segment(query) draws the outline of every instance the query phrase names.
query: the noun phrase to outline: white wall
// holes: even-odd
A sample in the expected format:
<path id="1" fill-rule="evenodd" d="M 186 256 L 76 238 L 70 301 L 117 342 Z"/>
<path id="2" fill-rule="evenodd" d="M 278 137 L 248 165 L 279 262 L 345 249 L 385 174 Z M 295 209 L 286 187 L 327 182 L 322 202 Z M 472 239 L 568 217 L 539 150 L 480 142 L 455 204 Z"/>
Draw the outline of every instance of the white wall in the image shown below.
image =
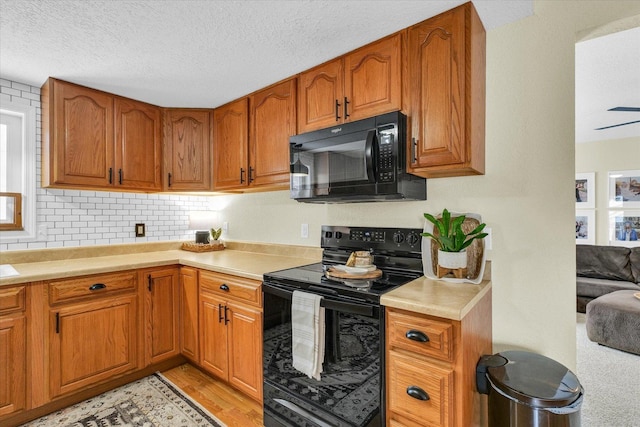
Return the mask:
<path id="1" fill-rule="evenodd" d="M 575 152 L 574 135 L 574 49 L 576 34 L 640 12 L 640 2 L 634 1 L 535 1 L 535 16 L 490 31 L 487 35 L 487 69 L 486 176 L 428 180 L 428 201 L 390 203 L 334 205 L 307 205 L 288 200 L 288 192 L 277 192 L 213 197 L 209 200 L 214 207 L 224 207 L 222 216 L 229 224 L 228 239 L 318 246 L 320 225 L 333 224 L 423 227 L 423 212 L 440 212 L 444 207 L 456 211 L 478 212 L 493 230 L 493 249 L 489 255 L 493 262 L 493 331 L 495 351 L 517 348 L 540 352 L 575 369 L 575 281 L 574 202 Z M 187 226 L 169 221 L 157 225 L 171 236 L 183 235 Z M 67 200 L 64 192 L 39 190 L 39 195 L 61 196 L 60 210 L 73 205 L 73 195 Z M 300 239 L 300 223 L 309 223 L 310 239 Z M 133 220 L 122 218 L 123 230 L 128 231 Z M 0 243 L 0 250 L 14 249 L 13 244 Z M 119 199 L 108 201 L 109 206 L 127 202 Z M 173 200 L 176 196 L 161 196 Z"/>
<path id="2" fill-rule="evenodd" d="M 635 170 L 640 170 L 640 137 L 632 138 L 576 144 L 575 158 L 576 172 L 581 173 L 595 172 L 595 196 L 596 205 L 595 209 L 596 219 L 596 245 L 609 245 L 609 210 L 608 206 L 609 188 L 608 171 Z M 640 210 L 636 211 L 640 217 Z"/>

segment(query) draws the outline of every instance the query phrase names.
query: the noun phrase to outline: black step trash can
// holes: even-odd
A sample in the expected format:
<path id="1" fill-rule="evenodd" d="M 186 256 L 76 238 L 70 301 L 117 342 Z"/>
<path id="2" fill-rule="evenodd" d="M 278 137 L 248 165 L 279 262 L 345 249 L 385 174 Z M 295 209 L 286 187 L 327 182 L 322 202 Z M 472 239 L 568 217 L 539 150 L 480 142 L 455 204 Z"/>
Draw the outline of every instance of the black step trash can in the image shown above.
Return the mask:
<path id="1" fill-rule="evenodd" d="M 558 362 L 538 354 L 522 351 L 505 351 L 492 355 L 483 356 L 477 364 L 476 375 L 477 388 L 480 393 L 488 394 L 488 427 L 557 427 L 580 427 L 580 411 L 584 391 L 575 374 Z"/>

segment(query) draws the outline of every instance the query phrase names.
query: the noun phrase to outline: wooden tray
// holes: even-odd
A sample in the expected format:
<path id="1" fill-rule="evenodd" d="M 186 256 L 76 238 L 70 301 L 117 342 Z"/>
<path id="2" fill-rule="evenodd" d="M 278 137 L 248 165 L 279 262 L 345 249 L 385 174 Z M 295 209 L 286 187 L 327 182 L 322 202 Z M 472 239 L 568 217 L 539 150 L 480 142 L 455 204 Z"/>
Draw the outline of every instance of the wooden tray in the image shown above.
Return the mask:
<path id="1" fill-rule="evenodd" d="M 225 249 L 224 244 L 220 242 L 207 244 L 199 243 L 184 242 L 181 247 L 182 250 L 193 252 L 204 252 L 217 251 Z"/>
<path id="2" fill-rule="evenodd" d="M 342 271 L 336 269 L 331 267 L 324 273 L 329 277 L 337 278 L 342 279 L 373 279 L 378 278 L 382 276 L 382 270 L 377 269 L 373 271 L 362 274 L 355 274 Z"/>

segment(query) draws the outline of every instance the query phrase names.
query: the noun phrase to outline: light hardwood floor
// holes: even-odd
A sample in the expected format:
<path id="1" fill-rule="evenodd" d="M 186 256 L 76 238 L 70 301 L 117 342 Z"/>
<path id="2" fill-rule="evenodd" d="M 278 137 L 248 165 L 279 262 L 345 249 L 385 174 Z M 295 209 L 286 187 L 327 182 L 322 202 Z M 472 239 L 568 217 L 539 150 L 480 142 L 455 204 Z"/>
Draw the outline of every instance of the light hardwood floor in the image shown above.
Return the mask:
<path id="1" fill-rule="evenodd" d="M 221 381 L 211 377 L 188 363 L 161 373 L 176 385 L 184 392 L 212 413 L 229 427 L 263 427 L 263 413 L 261 404 L 237 391 Z"/>

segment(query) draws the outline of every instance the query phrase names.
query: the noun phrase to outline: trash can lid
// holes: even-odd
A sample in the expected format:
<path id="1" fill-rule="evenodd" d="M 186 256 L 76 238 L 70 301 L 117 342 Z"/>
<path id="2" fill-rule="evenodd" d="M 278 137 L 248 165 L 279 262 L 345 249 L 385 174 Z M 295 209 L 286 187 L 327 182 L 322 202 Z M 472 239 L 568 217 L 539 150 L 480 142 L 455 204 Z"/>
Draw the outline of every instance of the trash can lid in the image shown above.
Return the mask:
<path id="1" fill-rule="evenodd" d="M 500 366 L 490 366 L 486 372 L 493 385 L 506 395 L 530 406 L 542 408 L 555 408 L 570 405 L 581 395 L 582 388 L 575 374 L 558 362 L 538 354 L 522 351 L 506 351 L 495 354 L 504 358 L 506 362 Z"/>

